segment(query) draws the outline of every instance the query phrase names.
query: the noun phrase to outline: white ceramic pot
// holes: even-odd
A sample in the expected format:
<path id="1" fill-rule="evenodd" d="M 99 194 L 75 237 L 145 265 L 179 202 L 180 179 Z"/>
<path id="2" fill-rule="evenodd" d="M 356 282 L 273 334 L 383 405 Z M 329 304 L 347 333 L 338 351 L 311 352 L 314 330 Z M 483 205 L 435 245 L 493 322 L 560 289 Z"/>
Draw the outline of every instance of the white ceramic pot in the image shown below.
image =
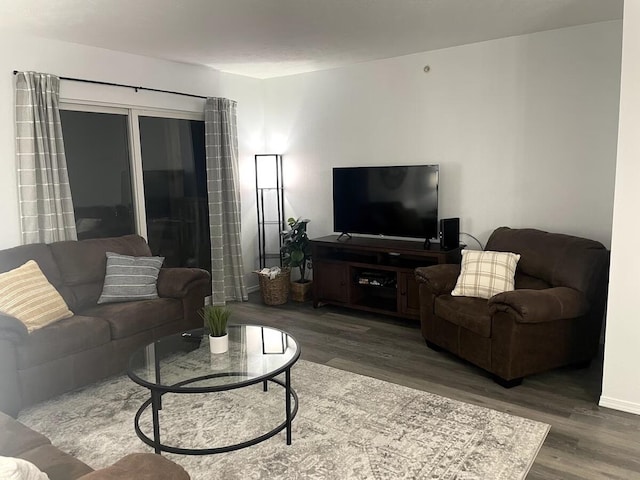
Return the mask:
<path id="1" fill-rule="evenodd" d="M 209 342 L 210 352 L 214 354 L 224 353 L 228 351 L 228 334 L 224 334 L 226 335 L 220 337 L 216 337 L 209 335 Z"/>

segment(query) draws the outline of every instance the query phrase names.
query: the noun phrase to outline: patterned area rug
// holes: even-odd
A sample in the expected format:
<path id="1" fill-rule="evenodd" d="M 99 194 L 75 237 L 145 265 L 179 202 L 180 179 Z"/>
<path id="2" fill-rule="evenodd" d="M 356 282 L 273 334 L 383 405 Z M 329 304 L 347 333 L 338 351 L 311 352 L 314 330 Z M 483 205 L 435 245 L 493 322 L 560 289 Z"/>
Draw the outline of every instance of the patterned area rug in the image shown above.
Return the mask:
<path id="1" fill-rule="evenodd" d="M 386 479 L 511 480 L 524 479 L 549 429 L 548 425 L 325 366 L 300 360 L 292 369 L 292 383 L 299 396 L 299 412 L 293 423 L 293 444 L 286 446 L 284 432 L 260 444 L 232 453 L 204 456 L 166 455 L 186 469 L 194 480 L 226 479 Z M 50 438 L 53 444 L 74 455 L 94 468 L 107 466 L 126 454 L 137 451 L 152 451 L 134 434 L 133 417 L 140 404 L 148 397 L 148 392 L 123 375 L 62 396 L 22 412 L 19 420 Z M 182 447 L 208 447 L 239 442 L 266 432 L 284 420 L 284 390 L 272 383 L 267 393 L 260 385 L 218 394 L 164 395 L 161 414 L 161 442 Z M 142 429 L 151 436 L 150 414 L 144 414 Z"/>

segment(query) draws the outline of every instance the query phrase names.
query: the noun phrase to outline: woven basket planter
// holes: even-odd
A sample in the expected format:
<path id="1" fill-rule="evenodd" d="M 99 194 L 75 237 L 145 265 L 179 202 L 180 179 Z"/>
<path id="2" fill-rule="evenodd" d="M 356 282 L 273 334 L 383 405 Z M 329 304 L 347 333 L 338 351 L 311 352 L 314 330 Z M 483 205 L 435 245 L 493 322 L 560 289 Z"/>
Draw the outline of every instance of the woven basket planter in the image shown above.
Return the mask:
<path id="1" fill-rule="evenodd" d="M 254 273 L 258 274 L 260 290 L 263 302 L 267 305 L 280 305 L 286 303 L 288 299 L 290 288 L 290 268 L 283 268 L 281 272 L 272 279 L 269 276 L 261 274 L 257 271 Z"/>
<path id="2" fill-rule="evenodd" d="M 311 299 L 312 295 L 312 280 L 305 283 L 299 283 L 294 281 L 290 283 L 291 295 L 291 300 L 298 302 L 305 302 Z"/>

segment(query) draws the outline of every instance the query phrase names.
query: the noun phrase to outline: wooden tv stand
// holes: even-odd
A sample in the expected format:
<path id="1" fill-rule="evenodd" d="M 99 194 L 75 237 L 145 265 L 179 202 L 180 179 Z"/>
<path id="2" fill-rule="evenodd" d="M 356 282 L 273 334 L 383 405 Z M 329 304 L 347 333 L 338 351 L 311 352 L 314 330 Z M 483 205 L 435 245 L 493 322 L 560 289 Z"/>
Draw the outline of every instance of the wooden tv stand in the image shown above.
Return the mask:
<path id="1" fill-rule="evenodd" d="M 339 240 L 337 234 L 311 240 L 313 267 L 313 304 L 316 309 L 321 303 L 331 304 L 410 319 L 419 319 L 419 301 L 418 286 L 414 274 L 414 269 L 421 266 L 460 262 L 460 248 L 447 251 L 441 250 L 439 245 L 431 245 L 431 249 L 423 248 L 423 242 L 361 237 L 344 237 Z"/>

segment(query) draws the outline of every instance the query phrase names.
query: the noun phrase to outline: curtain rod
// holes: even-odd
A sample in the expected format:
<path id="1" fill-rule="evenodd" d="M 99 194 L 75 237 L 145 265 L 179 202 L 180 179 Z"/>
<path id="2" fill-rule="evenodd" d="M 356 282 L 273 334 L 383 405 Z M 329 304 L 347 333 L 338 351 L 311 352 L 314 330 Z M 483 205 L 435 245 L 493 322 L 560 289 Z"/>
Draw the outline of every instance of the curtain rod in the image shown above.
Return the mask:
<path id="1" fill-rule="evenodd" d="M 205 99 L 208 97 L 204 96 L 180 92 L 165 90 L 152 88 L 122 84 L 109 82 L 90 80 L 77 78 L 67 77 L 58 77 L 62 80 L 103 85 L 121 87 L 134 89 L 137 93 L 140 90 L 164 93 L 183 96 L 197 98 Z M 14 70 L 13 73 L 15 76 L 20 71 Z"/>

